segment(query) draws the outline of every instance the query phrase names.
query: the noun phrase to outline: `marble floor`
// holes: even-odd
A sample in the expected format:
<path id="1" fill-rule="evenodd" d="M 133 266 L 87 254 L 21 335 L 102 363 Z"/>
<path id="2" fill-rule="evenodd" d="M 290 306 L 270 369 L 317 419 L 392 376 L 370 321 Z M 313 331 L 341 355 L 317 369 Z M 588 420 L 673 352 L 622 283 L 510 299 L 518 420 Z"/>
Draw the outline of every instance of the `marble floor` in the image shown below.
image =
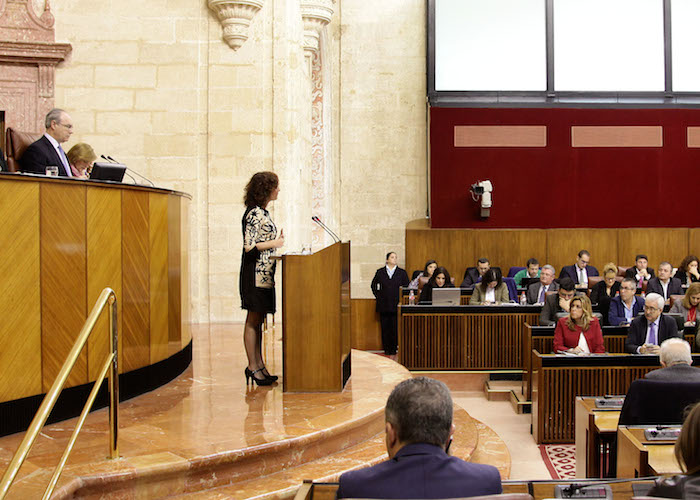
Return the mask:
<path id="1" fill-rule="evenodd" d="M 89 498 L 153 498 L 197 494 L 197 498 L 245 498 L 258 495 L 266 488 L 272 492 L 268 498 L 287 496 L 305 478 L 335 479 L 342 471 L 372 464 L 385 458 L 382 439 L 383 407 L 390 390 L 400 381 L 412 375 L 401 366 L 384 357 L 353 350 L 353 376 L 343 393 L 321 394 L 283 394 L 280 383 L 270 387 L 246 387 L 243 369 L 246 363 L 242 347 L 242 325 L 238 324 L 200 325 L 194 328 L 193 363 L 178 379 L 158 389 L 120 404 L 120 460 L 107 460 L 107 410 L 91 412 L 56 490 L 56 498 L 82 497 Z M 454 418 L 460 433 L 451 452 L 468 460 L 480 442 L 479 460 L 499 466 L 504 476 L 533 479 L 549 477 L 529 433 L 529 415 L 516 415 L 506 402 L 488 402 L 483 394 L 472 389 L 453 393 L 456 403 L 467 411 L 458 408 Z M 72 430 L 74 419 L 45 427 L 24 465 L 8 498 L 34 498 L 40 494 Z M 265 356 L 271 373 L 281 373 L 281 340 L 277 331 L 266 333 Z M 0 437 L 0 471 L 4 471 L 23 434 Z M 501 438 L 509 444 L 505 450 Z"/>

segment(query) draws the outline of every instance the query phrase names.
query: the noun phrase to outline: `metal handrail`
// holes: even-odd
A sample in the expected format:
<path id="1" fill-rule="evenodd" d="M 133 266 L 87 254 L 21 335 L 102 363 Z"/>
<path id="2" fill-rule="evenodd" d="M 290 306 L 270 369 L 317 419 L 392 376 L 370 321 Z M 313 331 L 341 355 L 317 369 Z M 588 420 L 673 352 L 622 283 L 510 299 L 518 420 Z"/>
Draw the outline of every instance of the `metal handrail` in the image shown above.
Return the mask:
<path id="1" fill-rule="evenodd" d="M 109 304 L 110 320 L 109 330 L 111 341 L 111 351 L 100 371 L 67 446 L 57 466 L 42 499 L 48 500 L 54 489 L 86 418 L 96 398 L 103 380 L 109 371 L 109 398 L 110 458 L 115 459 L 119 457 L 118 444 L 118 411 L 119 395 L 118 362 L 117 300 L 115 292 L 110 288 L 104 288 L 85 322 L 74 345 L 49 391 L 46 395 L 29 428 L 0 482 L 0 500 L 4 499 L 17 474 L 27 457 L 37 437 L 49 416 L 71 371 L 77 361 L 104 307 Z"/>

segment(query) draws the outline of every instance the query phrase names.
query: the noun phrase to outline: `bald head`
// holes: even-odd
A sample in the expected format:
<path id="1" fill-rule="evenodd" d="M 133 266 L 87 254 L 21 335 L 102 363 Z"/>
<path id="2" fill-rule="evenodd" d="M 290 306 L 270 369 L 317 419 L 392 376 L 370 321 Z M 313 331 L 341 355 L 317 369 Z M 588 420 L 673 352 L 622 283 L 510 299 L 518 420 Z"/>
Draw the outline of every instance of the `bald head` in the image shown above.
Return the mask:
<path id="1" fill-rule="evenodd" d="M 690 346 L 687 341 L 677 338 L 670 338 L 663 342 L 660 347 L 660 363 L 665 367 L 681 364 L 692 365 L 692 359 Z"/>

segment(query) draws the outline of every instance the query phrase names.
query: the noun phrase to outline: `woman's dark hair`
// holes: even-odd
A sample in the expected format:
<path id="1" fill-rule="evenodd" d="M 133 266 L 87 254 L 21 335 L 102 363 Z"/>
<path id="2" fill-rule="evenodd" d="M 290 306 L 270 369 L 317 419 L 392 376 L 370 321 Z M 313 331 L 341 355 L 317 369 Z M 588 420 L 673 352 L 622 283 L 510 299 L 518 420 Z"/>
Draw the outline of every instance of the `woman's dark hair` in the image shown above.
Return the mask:
<path id="1" fill-rule="evenodd" d="M 502 275 L 499 269 L 490 268 L 483 276 L 480 285 L 482 292 L 486 292 L 488 287 L 488 283 L 495 281 L 497 282 L 496 289 L 502 284 Z"/>
<path id="2" fill-rule="evenodd" d="M 687 474 L 694 474 L 700 471 L 700 403 L 694 405 L 686 416 L 679 436 L 676 442 L 674 450 L 676 459 L 681 466 L 681 469 Z"/>
<path id="3" fill-rule="evenodd" d="M 247 184 L 245 188 L 244 202 L 247 207 L 253 207 L 257 206 L 264 207 L 269 200 L 271 193 L 279 186 L 279 178 L 274 172 L 264 171 L 255 173 Z"/>
<path id="4" fill-rule="evenodd" d="M 429 280 L 428 283 L 431 287 L 437 288 L 436 279 L 439 274 L 443 274 L 445 277 L 445 286 L 449 286 L 451 282 L 451 278 L 449 273 L 445 267 L 440 266 L 436 268 Z"/>
<path id="5" fill-rule="evenodd" d="M 432 265 L 430 264 L 436 264 L 437 266 L 437 262 L 434 260 L 428 260 L 425 265 L 424 267 L 423 274 L 425 276 L 427 276 L 428 272 L 428 266 Z"/>
<path id="6" fill-rule="evenodd" d="M 682 261 L 678 268 L 678 270 L 683 271 L 687 273 L 689 264 L 694 261 L 700 263 L 700 261 L 697 256 L 693 255 L 687 255 Z"/>

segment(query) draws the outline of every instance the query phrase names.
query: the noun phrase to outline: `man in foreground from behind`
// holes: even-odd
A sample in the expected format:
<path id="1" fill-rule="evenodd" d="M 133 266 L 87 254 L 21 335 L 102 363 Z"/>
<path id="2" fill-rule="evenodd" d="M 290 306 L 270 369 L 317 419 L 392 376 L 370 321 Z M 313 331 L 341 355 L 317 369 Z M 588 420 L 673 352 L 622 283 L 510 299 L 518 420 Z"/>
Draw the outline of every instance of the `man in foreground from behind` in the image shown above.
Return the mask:
<path id="1" fill-rule="evenodd" d="M 499 494 L 503 491 L 498 470 L 492 466 L 467 462 L 446 453 L 454 431 L 452 423 L 453 404 L 449 390 L 444 383 L 425 377 L 418 377 L 403 381 L 395 387 L 388 399 L 385 410 L 385 438 L 389 460 L 368 468 L 347 472 L 341 475 L 337 498 L 416 499 L 429 499 L 452 498 Z"/>
<path id="2" fill-rule="evenodd" d="M 700 382 L 700 368 L 691 366 L 693 361 L 690 346 L 685 340 L 678 338 L 670 338 L 661 343 L 660 350 L 660 361 L 662 368 L 650 372 L 645 375 L 646 379 L 674 382 Z"/>

